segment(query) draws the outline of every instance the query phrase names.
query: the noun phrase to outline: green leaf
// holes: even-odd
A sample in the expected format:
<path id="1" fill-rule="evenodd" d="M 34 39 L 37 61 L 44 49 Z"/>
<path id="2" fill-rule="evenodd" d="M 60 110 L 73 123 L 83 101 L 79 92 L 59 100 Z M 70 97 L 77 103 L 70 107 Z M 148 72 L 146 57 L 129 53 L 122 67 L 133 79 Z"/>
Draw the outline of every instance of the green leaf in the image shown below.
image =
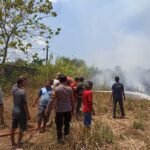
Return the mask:
<path id="1" fill-rule="evenodd" d="M 13 47 L 12 48 L 16 47 L 17 43 L 16 41 L 13 41 L 9 43 L 9 47 Z"/>
<path id="2" fill-rule="evenodd" d="M 27 41 L 29 41 L 33 38 L 40 35 L 41 37 L 45 38 L 47 45 L 50 41 L 49 40 L 56 35 L 60 34 L 59 33 L 60 29 L 58 27 L 56 32 L 51 29 L 49 25 L 45 24 L 43 20 L 47 17 L 50 17 L 51 15 L 55 17 L 57 16 L 57 13 L 53 11 L 52 3 L 48 0 L 5 0 L 0 10 L 0 24 L 3 23 L 3 26 L 0 25 L 0 45 L 3 45 L 7 48 L 2 51 L 6 52 L 6 56 L 3 62 L 8 59 L 7 58 L 8 49 L 15 48 L 19 50 L 24 51 L 29 48 L 33 46 L 31 45 L 35 43 L 27 43 Z"/>
<path id="3" fill-rule="evenodd" d="M 0 45 L 3 45 L 4 43 L 1 39 L 0 41 Z"/>
<path id="4" fill-rule="evenodd" d="M 20 48 L 21 51 L 25 51 L 25 48 L 23 47 Z"/>
<path id="5" fill-rule="evenodd" d="M 28 48 L 32 47 L 32 45 L 33 44 L 29 43 L 25 46 Z"/>
<path id="6" fill-rule="evenodd" d="M 59 35 L 59 34 L 58 30 L 56 33 L 55 31 L 55 35 Z"/>
<path id="7" fill-rule="evenodd" d="M 57 15 L 57 13 L 55 12 L 51 12 L 51 15 L 54 17 L 58 16 Z"/>

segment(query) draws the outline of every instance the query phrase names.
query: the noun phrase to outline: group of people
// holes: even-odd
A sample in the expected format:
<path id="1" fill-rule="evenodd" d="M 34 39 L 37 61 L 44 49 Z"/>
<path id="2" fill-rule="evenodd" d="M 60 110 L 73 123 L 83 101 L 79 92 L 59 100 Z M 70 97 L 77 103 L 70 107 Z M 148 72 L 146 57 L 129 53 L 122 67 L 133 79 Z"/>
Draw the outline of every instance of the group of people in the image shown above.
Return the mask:
<path id="1" fill-rule="evenodd" d="M 74 80 L 71 78 L 59 73 L 56 78 L 57 79 L 51 80 L 47 80 L 42 88 L 40 88 L 37 98 L 34 101 L 32 106 L 35 107 L 37 103 L 38 105 L 37 119 L 38 133 L 45 132 L 46 126 L 49 121 L 53 107 L 55 110 L 55 119 L 57 135 L 57 142 L 62 143 L 65 138 L 69 136 L 70 129 L 70 125 L 72 117 L 75 113 L 77 120 L 82 113 L 84 118 L 83 120 L 84 126 L 90 130 L 91 125 L 92 117 L 95 113 L 93 105 L 93 94 L 92 90 L 93 86 L 93 82 L 91 81 L 84 82 L 84 77 L 76 77 Z M 13 100 L 12 123 L 11 132 L 11 138 L 12 146 L 16 146 L 21 147 L 22 143 L 23 134 L 27 129 L 27 121 L 31 119 L 28 106 L 26 94 L 25 87 L 27 83 L 27 77 L 21 76 L 17 79 L 17 83 L 13 86 L 12 90 Z M 125 97 L 124 90 L 124 86 L 119 81 L 119 77 L 115 77 L 116 82 L 112 87 L 112 91 L 111 100 L 113 97 L 113 118 L 116 118 L 116 106 L 118 101 L 120 106 L 121 112 L 121 118 L 124 118 L 125 115 L 123 105 L 123 95 Z M 16 145 L 14 136 L 15 134 L 15 130 L 19 127 L 20 131 L 18 137 L 18 141 Z M 82 106 L 82 111 L 80 110 Z"/>

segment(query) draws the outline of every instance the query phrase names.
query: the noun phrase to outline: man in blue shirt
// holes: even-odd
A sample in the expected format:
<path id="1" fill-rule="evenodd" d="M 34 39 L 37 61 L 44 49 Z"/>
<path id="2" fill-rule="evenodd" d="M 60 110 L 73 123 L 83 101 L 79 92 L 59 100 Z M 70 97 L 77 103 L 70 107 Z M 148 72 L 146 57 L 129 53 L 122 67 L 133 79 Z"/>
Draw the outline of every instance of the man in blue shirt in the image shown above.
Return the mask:
<path id="1" fill-rule="evenodd" d="M 51 100 L 51 96 L 53 92 L 52 88 L 51 87 L 51 81 L 49 80 L 47 80 L 44 87 L 41 88 L 39 92 L 38 96 L 35 101 L 33 105 L 33 108 L 39 99 L 38 112 L 38 119 L 37 117 L 38 123 L 38 130 L 40 134 L 41 130 L 41 125 L 43 121 L 43 132 L 45 131 L 46 125 L 49 119 L 49 116 L 46 116 L 45 113 L 46 108 L 48 104 Z"/>
<path id="2" fill-rule="evenodd" d="M 125 114 L 123 104 L 123 98 L 125 101 L 125 98 L 124 85 L 118 81 L 120 80 L 118 76 L 116 76 L 115 79 L 116 83 L 113 84 L 112 88 L 112 92 L 111 99 L 110 99 L 111 101 L 113 97 L 113 118 L 116 118 L 116 109 L 117 103 L 119 103 L 121 114 L 121 118 L 124 118 L 125 116 Z"/>

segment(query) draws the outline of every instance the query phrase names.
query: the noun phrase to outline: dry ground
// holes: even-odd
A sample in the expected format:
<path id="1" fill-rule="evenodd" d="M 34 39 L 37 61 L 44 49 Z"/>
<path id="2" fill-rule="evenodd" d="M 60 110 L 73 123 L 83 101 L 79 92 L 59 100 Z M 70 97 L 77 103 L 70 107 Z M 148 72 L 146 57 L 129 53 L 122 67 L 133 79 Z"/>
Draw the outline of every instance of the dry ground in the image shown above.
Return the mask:
<path id="1" fill-rule="evenodd" d="M 112 107 L 109 99 L 110 95 L 106 94 L 94 93 L 94 104 L 96 112 L 96 116 L 93 116 L 93 122 L 91 130 L 88 130 L 83 127 L 82 116 L 78 122 L 74 116 L 71 126 L 71 133 L 69 138 L 65 140 L 65 145 L 58 145 L 56 142 L 55 125 L 54 121 L 54 117 L 51 118 L 51 127 L 47 129 L 47 132 L 39 135 L 35 131 L 26 133 L 24 141 L 25 142 L 24 147 L 25 150 L 85 150 L 150 150 L 150 101 L 140 100 L 131 100 L 127 99 L 125 103 L 126 119 L 112 119 L 111 116 Z M 11 114 L 12 98 L 8 96 L 5 101 L 5 112 L 6 122 L 8 126 L 0 129 L 0 134 L 4 133 L 9 132 L 10 125 L 11 121 Z M 32 102 L 35 97 L 34 91 L 33 93 L 29 94 L 28 98 L 29 98 L 30 111 L 32 115 L 32 119 L 29 124 L 33 128 L 37 125 L 35 124 L 36 118 L 36 108 L 31 107 Z M 0 140 L 0 150 L 8 150 L 11 148 L 10 137 L 2 137 Z M 118 110 L 118 117 L 119 115 L 119 108 Z"/>

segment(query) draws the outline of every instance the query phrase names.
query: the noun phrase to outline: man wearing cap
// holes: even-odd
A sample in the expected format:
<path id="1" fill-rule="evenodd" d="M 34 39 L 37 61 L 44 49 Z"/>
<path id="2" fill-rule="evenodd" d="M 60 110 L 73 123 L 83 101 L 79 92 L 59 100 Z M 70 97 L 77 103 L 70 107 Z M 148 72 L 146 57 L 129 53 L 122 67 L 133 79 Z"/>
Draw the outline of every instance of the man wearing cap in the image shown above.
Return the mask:
<path id="1" fill-rule="evenodd" d="M 117 103 L 119 103 L 121 114 L 121 118 L 124 118 L 125 116 L 125 114 L 123 104 L 123 98 L 125 101 L 125 98 L 124 85 L 118 81 L 121 79 L 117 76 L 116 75 L 115 80 L 116 81 L 112 86 L 112 92 L 110 100 L 112 100 L 113 97 L 113 117 L 115 120 L 116 116 L 116 111 Z"/>

